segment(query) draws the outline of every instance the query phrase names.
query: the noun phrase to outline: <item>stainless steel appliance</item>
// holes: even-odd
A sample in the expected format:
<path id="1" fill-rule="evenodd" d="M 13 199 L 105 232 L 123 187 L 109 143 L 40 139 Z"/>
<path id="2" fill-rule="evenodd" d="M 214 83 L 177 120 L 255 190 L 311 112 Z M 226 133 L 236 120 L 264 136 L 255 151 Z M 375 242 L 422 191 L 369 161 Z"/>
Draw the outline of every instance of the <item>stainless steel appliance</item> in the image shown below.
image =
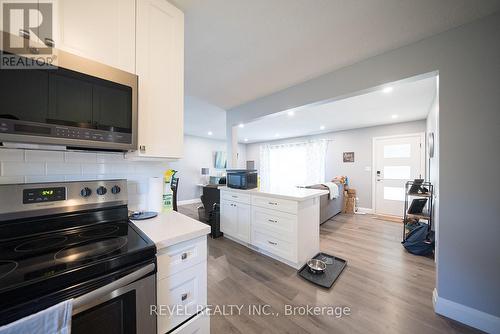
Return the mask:
<path id="1" fill-rule="evenodd" d="M 137 91 L 138 79 L 136 75 L 59 50 L 53 49 L 57 55 L 58 67 L 29 69 L 7 69 L 1 71 L 0 80 L 0 142 L 24 143 L 65 146 L 71 148 L 85 148 L 124 151 L 136 150 L 137 144 Z"/>
<path id="2" fill-rule="evenodd" d="M 227 185 L 229 188 L 242 189 L 252 189 L 257 187 L 258 179 L 258 175 L 256 170 L 227 170 Z"/>
<path id="3" fill-rule="evenodd" d="M 127 195 L 127 185 L 125 180 L 6 185 L 0 185 L 0 326 L 42 310 L 62 301 L 73 298 L 72 333 L 156 333 L 156 316 L 150 313 L 150 305 L 156 305 L 156 249 L 153 242 L 128 220 Z"/>

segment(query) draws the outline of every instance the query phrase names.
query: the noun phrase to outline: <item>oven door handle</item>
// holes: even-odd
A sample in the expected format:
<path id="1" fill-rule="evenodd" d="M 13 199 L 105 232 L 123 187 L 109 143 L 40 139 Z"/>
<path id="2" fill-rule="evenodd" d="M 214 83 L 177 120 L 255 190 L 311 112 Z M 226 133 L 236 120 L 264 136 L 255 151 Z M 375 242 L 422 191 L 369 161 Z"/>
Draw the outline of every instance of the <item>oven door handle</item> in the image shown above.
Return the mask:
<path id="1" fill-rule="evenodd" d="M 99 288 L 86 294 L 76 298 L 73 301 L 73 311 L 88 304 L 95 300 L 107 295 L 116 290 L 126 286 L 141 278 L 151 272 L 155 270 L 155 264 L 151 263 L 127 275 L 116 280 L 109 284 Z"/>

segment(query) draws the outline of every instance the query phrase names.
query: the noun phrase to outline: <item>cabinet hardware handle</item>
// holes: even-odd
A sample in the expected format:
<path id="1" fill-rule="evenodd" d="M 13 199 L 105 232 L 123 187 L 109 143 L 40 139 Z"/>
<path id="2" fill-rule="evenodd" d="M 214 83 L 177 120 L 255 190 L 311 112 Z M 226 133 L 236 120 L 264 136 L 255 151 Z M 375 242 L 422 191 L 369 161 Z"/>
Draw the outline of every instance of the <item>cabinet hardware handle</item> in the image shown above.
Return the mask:
<path id="1" fill-rule="evenodd" d="M 181 300 L 184 301 L 187 299 L 188 295 L 187 293 L 183 293 L 181 296 Z"/>
<path id="2" fill-rule="evenodd" d="M 268 202 L 268 204 L 273 205 L 278 205 L 278 203 L 274 202 Z"/>
<path id="3" fill-rule="evenodd" d="M 146 151 L 146 147 L 143 145 L 142 144 L 139 148 L 142 153 L 144 153 Z"/>
<path id="4" fill-rule="evenodd" d="M 181 258 L 183 260 L 187 259 L 188 254 L 186 253 L 182 253 Z"/>
<path id="5" fill-rule="evenodd" d="M 30 37 L 30 32 L 28 30 L 24 29 L 19 29 L 19 36 L 25 39 L 29 39 Z"/>
<path id="6" fill-rule="evenodd" d="M 232 195 L 233 198 L 238 198 L 238 196 Z"/>
<path id="7" fill-rule="evenodd" d="M 278 243 L 274 242 L 268 240 L 268 243 L 272 245 L 278 245 L 276 244 Z"/>
<path id="8" fill-rule="evenodd" d="M 268 220 L 270 222 L 275 223 L 279 222 L 277 220 L 269 219 Z"/>
<path id="9" fill-rule="evenodd" d="M 44 41 L 45 41 L 45 45 L 49 47 L 54 47 L 55 45 L 55 41 L 53 39 L 49 38 L 45 38 Z"/>

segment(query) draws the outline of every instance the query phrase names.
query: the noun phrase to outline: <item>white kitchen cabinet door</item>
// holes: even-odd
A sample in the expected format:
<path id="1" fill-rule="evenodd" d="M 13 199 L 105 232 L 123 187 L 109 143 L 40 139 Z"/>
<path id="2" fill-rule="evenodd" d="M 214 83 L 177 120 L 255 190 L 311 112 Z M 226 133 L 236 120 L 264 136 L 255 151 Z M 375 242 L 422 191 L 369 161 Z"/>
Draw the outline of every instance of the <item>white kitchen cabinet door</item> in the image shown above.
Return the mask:
<path id="1" fill-rule="evenodd" d="M 54 2 L 55 8 L 55 23 L 54 27 L 55 47 L 76 55 L 91 59 L 128 72 L 135 73 L 135 67 L 136 5 L 135 0 L 58 0 Z"/>
<path id="2" fill-rule="evenodd" d="M 237 211 L 237 233 L 235 236 L 240 240 L 248 243 L 250 242 L 251 228 L 251 206 L 247 204 L 235 203 Z"/>
<path id="3" fill-rule="evenodd" d="M 138 142 L 138 156 L 147 157 L 170 158 L 176 159 L 182 157 L 183 145 L 184 81 L 184 14 L 178 9 L 165 0 L 137 0 L 137 8 L 136 63 L 136 72 L 139 77 L 138 108 L 139 123 Z"/>
<path id="4" fill-rule="evenodd" d="M 236 205 L 234 202 L 226 201 L 221 201 L 220 222 L 220 230 L 224 233 L 228 234 L 230 236 L 236 236 L 238 230 L 237 226 L 238 218 L 238 213 Z"/>

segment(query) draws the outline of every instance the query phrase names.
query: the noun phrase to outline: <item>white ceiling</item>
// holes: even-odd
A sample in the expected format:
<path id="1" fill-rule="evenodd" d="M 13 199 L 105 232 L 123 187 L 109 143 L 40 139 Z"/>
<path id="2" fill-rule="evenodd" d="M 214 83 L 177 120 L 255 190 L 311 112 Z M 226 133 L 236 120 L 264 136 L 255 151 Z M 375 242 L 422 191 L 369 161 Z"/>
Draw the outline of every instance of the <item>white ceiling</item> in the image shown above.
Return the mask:
<path id="1" fill-rule="evenodd" d="M 186 94 L 205 100 L 226 110 L 230 108 L 339 68 L 404 45 L 411 43 L 494 12 L 500 9 L 500 0 L 367 0 L 363 1 L 337 0 L 172 0 L 185 14 L 185 47 Z"/>
<path id="2" fill-rule="evenodd" d="M 190 96 L 185 96 L 184 105 L 184 134 L 215 139 L 225 140 L 226 136 L 226 111 L 197 98 Z M 208 135 L 209 130 L 213 135 Z"/>
<path id="3" fill-rule="evenodd" d="M 410 121 L 426 119 L 437 90 L 437 77 L 431 77 L 425 79 L 405 81 L 382 88 L 393 88 L 390 93 L 385 92 L 380 88 L 368 93 L 330 102 L 322 103 L 295 109 L 291 117 L 287 111 L 268 116 L 253 122 L 245 124 L 243 128 L 238 128 L 238 138 L 240 142 L 245 143 L 244 138 L 248 139 L 247 143 L 266 141 L 358 128 Z M 320 126 L 325 126 L 324 130 L 320 130 Z M 397 114 L 397 118 L 392 117 Z"/>

